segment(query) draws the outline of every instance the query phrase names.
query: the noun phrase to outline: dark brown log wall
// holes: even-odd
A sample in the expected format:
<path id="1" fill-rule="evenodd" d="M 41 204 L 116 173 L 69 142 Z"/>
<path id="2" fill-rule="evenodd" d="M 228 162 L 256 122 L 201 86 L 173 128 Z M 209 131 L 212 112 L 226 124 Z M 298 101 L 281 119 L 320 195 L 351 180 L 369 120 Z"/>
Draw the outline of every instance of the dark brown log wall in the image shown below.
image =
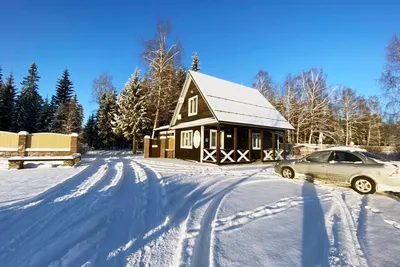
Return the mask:
<path id="1" fill-rule="evenodd" d="M 208 118 L 213 117 L 212 113 L 208 107 L 204 99 L 201 95 L 195 84 L 192 81 L 189 86 L 188 91 L 186 95 L 180 111 L 181 116 L 181 120 L 177 120 L 176 125 L 180 124 L 181 123 L 195 120 L 204 118 Z M 188 107 L 189 103 L 188 99 L 196 95 L 197 95 L 198 97 L 198 111 L 197 115 L 189 116 L 188 113 Z"/>
<path id="2" fill-rule="evenodd" d="M 181 132 L 184 131 L 189 130 L 193 130 L 193 136 L 196 130 L 197 131 L 201 132 L 201 128 L 199 127 L 191 127 L 193 128 L 178 129 L 176 130 L 175 135 L 175 157 L 181 159 L 187 159 L 191 160 L 200 161 L 200 151 L 201 145 L 197 148 L 193 147 L 192 149 L 180 148 L 181 140 Z"/>

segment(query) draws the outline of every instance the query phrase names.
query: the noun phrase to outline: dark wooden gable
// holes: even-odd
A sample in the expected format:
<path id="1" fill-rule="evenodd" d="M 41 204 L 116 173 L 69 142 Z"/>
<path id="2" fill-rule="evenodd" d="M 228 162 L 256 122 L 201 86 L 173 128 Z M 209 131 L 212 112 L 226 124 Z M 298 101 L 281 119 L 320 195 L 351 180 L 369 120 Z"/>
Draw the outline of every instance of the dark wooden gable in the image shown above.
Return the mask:
<path id="1" fill-rule="evenodd" d="M 176 121 L 175 125 L 182 123 L 196 120 L 206 118 L 214 117 L 206 102 L 205 101 L 197 87 L 193 81 L 191 81 L 188 90 L 184 99 L 184 101 L 178 114 L 178 118 Z M 190 98 L 197 95 L 198 97 L 198 110 L 197 115 L 195 115 L 189 116 L 188 110 L 189 102 L 189 98 Z M 181 114 L 181 118 L 179 121 L 179 114 Z"/>

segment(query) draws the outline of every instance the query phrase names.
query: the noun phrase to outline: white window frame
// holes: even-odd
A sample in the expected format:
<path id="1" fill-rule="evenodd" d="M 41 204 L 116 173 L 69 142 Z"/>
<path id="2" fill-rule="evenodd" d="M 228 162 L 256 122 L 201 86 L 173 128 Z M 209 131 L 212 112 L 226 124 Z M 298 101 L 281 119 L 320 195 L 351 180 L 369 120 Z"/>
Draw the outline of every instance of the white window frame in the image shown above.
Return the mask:
<path id="1" fill-rule="evenodd" d="M 210 149 L 215 149 L 217 148 L 216 144 L 214 145 L 212 145 L 212 134 L 214 134 L 215 132 L 216 138 L 215 140 L 217 141 L 217 130 L 210 129 L 210 140 L 209 145 L 210 143 Z M 224 131 L 220 131 L 220 149 L 224 149 Z"/>
<path id="2" fill-rule="evenodd" d="M 198 95 L 194 96 L 188 99 L 188 116 L 193 116 L 198 114 L 198 96 L 196 96 Z M 195 108 L 195 111 L 192 112 L 192 107 Z M 195 106 L 194 104 L 195 102 Z"/>
<path id="3" fill-rule="evenodd" d="M 252 149 L 256 150 L 260 150 L 261 148 L 261 133 L 252 133 Z"/>
<path id="4" fill-rule="evenodd" d="M 193 130 L 187 130 L 185 131 L 181 131 L 180 148 L 185 149 L 192 149 L 193 147 Z M 188 141 L 189 144 L 185 145 L 185 138 L 190 136 L 190 137 Z"/>

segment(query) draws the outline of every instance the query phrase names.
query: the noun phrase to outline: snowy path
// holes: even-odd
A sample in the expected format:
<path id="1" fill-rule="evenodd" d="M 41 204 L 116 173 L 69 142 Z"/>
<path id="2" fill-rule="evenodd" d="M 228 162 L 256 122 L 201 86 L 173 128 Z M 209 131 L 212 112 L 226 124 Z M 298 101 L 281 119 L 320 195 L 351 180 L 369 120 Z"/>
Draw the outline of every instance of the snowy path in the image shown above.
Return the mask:
<path id="1" fill-rule="evenodd" d="M 398 200 L 381 195 L 361 196 L 349 189 L 323 185 L 317 185 L 299 180 L 285 180 L 273 174 L 270 165 L 251 165 L 222 167 L 164 159 L 146 159 L 116 152 L 104 152 L 74 169 L 29 169 L 16 172 L 0 171 L 6 179 L 0 181 L 0 185 L 12 187 L 12 175 L 19 173 L 20 177 L 13 177 L 19 192 L 0 194 L 0 232 L 0 266 L 247 266 L 397 266 L 400 259 L 397 252 L 400 247 L 400 210 Z M 44 186 L 40 187 L 35 186 L 41 172 Z M 52 172 L 60 178 L 50 181 Z M 32 176 L 31 184 L 27 177 Z M 21 187 L 22 180 L 26 188 Z"/>

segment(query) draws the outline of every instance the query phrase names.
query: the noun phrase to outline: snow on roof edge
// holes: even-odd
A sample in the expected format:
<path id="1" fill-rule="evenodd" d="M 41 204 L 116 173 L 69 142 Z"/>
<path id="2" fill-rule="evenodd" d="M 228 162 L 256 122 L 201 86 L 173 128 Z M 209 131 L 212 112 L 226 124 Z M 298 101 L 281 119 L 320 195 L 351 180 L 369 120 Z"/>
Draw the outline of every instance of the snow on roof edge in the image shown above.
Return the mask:
<path id="1" fill-rule="evenodd" d="M 294 130 L 294 128 L 270 102 L 256 89 L 202 73 L 196 72 L 189 70 L 189 74 L 214 115 L 219 122 L 224 121 L 232 123 L 243 123 L 242 119 L 238 118 L 234 118 L 234 116 L 227 120 L 221 113 L 228 112 L 234 114 L 240 114 L 228 103 L 233 102 L 271 110 L 275 113 L 270 117 L 265 116 L 261 118 L 257 113 L 241 114 L 241 117 L 246 116 L 253 117 L 253 123 L 250 118 L 245 124 L 247 124 L 255 126 L 276 128 Z M 254 123 L 254 118 L 260 117 L 260 119 L 282 122 L 280 126 L 272 123 Z M 220 87 L 224 89 L 216 93 L 216 94 L 212 92 L 214 87 Z M 234 96 L 233 98 L 231 94 L 229 98 L 226 88 L 230 89 Z M 228 102 L 223 103 L 217 100 L 224 100 Z M 229 111 L 225 111 L 225 109 L 229 109 Z M 221 106 L 226 107 L 221 109 Z M 249 101 L 242 101 L 247 99 Z M 252 92 L 249 95 L 248 92 Z M 248 91 L 250 89 L 253 91 Z"/>

